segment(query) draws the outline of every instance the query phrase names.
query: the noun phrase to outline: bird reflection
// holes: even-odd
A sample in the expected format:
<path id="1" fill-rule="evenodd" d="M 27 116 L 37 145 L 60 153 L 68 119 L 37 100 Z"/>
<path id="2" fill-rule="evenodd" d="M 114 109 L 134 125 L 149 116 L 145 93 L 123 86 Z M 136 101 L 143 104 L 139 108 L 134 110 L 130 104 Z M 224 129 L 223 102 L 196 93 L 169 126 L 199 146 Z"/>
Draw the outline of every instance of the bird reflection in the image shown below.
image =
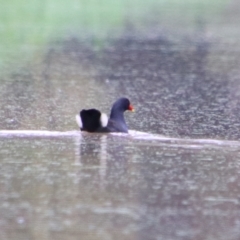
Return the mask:
<path id="1" fill-rule="evenodd" d="M 73 165 L 77 166 L 81 166 L 81 169 L 93 169 L 98 168 L 99 170 L 100 185 L 103 186 L 105 181 L 107 165 L 107 136 L 104 134 L 89 134 L 87 133 L 82 135 L 84 137 L 79 136 L 75 138 L 75 160 Z M 97 140 L 95 139 L 98 138 Z"/>

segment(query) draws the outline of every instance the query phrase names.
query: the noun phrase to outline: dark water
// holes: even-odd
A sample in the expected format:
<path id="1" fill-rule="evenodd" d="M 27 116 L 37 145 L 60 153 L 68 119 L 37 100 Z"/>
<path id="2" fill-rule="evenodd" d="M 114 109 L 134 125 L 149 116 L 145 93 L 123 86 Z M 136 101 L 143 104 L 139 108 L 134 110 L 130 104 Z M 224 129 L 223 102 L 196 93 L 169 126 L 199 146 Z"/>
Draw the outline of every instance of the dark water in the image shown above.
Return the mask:
<path id="1" fill-rule="evenodd" d="M 83 32 L 80 37 L 71 33 L 65 37 L 49 43 L 41 54 L 33 55 L 32 59 L 16 66 L 10 65 L 8 72 L 0 77 L 0 129 L 15 130 L 41 130 L 58 131 L 58 134 L 38 135 L 0 134 L 0 239 L 54 239 L 61 240 L 84 239 L 88 240 L 103 239 L 129 240 L 178 239 L 186 240 L 199 239 L 238 240 L 240 236 L 240 130 L 239 38 L 240 34 L 238 23 L 239 4 L 233 0 L 220 11 L 219 15 L 200 16 L 195 12 L 195 20 L 185 27 L 181 21 L 174 26 L 154 21 L 146 27 L 140 28 L 134 21 L 125 23 L 120 35 L 110 31 L 107 37 L 103 38 Z M 59 132 L 77 130 L 75 115 L 81 108 L 95 107 L 109 114 L 112 101 L 121 96 L 128 96 L 137 111 L 133 113 L 125 113 L 126 120 L 130 129 L 157 135 L 137 133 L 133 135 L 81 134 L 76 131 L 65 135 Z M 172 138 L 164 140 L 160 135 Z M 222 140 L 217 143 L 211 140 Z M 211 139 L 201 141 L 195 139 Z"/>

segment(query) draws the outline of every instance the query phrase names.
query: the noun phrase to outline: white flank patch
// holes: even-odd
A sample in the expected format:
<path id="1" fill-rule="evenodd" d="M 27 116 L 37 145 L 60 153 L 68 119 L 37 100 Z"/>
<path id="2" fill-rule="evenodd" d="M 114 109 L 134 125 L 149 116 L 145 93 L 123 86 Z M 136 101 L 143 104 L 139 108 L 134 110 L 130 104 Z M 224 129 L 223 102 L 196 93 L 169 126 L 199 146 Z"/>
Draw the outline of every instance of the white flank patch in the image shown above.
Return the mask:
<path id="1" fill-rule="evenodd" d="M 77 114 L 76 117 L 76 121 L 79 127 L 82 128 L 83 126 L 81 118 L 79 114 Z"/>
<path id="2" fill-rule="evenodd" d="M 106 114 L 104 113 L 102 113 L 100 118 L 100 122 L 102 127 L 106 127 L 108 123 L 108 118 Z"/>

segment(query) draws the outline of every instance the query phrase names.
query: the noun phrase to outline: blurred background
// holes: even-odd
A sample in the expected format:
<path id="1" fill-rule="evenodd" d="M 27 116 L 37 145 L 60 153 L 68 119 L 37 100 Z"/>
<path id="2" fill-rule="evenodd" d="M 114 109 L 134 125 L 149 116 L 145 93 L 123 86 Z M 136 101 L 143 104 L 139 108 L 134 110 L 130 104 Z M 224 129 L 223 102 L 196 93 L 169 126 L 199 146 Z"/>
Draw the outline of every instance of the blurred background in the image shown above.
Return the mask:
<path id="1" fill-rule="evenodd" d="M 165 1 L 151 0 L 147 2 L 141 0 L 121 1 L 94 0 L 84 1 L 74 0 L 70 2 L 53 0 L 43 1 L 34 0 L 30 2 L 23 0 L 13 2 L 1 1 L 0 26 L 0 34 L 1 106 L 0 115 L 1 129 L 37 129 L 68 130 L 76 127 L 72 117 L 83 107 L 96 107 L 108 113 L 112 103 L 118 96 L 128 96 L 138 111 L 137 118 L 132 115 L 128 117 L 131 128 L 174 136 L 211 137 L 230 139 L 240 138 L 237 132 L 239 126 L 238 101 L 238 60 L 239 46 L 238 41 L 240 33 L 238 25 L 239 1 L 221 0 L 208 1 L 192 0 L 181 2 L 175 0 Z"/>

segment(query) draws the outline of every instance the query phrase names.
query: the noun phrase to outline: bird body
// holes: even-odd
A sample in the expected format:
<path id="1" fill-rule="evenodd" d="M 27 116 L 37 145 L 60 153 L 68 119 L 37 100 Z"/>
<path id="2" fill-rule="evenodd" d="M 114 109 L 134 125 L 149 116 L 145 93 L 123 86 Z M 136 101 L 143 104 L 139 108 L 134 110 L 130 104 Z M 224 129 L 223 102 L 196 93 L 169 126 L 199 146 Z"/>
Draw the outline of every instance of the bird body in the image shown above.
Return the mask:
<path id="1" fill-rule="evenodd" d="M 124 113 L 126 110 L 135 111 L 127 98 L 120 98 L 113 104 L 110 115 L 110 118 L 108 119 L 107 115 L 103 113 L 96 109 L 81 110 L 79 114 L 76 116 L 76 120 L 79 126 L 81 131 L 94 132 L 121 132 L 126 133 L 128 132 L 128 128 L 125 121 L 124 117 Z"/>

